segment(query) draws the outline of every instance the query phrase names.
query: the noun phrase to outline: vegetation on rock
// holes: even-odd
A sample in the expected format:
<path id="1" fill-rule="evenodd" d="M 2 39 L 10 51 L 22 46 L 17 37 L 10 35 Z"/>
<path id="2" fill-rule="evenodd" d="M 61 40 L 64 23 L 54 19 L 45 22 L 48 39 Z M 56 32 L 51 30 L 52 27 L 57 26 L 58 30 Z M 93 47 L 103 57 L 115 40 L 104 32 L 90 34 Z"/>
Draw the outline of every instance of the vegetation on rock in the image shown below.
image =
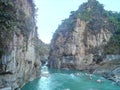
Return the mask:
<path id="1" fill-rule="evenodd" d="M 12 39 L 13 41 L 13 37 L 15 33 L 17 36 L 18 30 L 18 28 L 23 35 L 24 35 L 25 39 L 25 41 L 26 43 L 29 36 L 29 33 L 33 30 L 35 23 L 33 19 L 35 19 L 35 13 L 36 11 L 35 6 L 33 0 L 27 0 L 30 2 L 32 9 L 32 16 L 27 16 L 23 10 L 17 6 L 14 0 L 0 0 L 0 57 L 1 59 L 2 55 L 6 53 L 9 47 L 9 43 Z"/>
<path id="2" fill-rule="evenodd" d="M 88 2 L 87 3 L 83 3 L 79 8 L 77 11 L 72 11 L 70 17 L 67 19 L 63 20 L 62 24 L 59 26 L 54 35 L 54 40 L 59 36 L 58 32 L 62 32 L 63 35 L 65 31 L 66 33 L 66 30 L 73 31 L 74 31 L 76 19 L 78 18 L 83 21 L 87 22 L 87 27 L 88 31 L 86 32 L 89 32 L 93 34 L 93 35 L 97 33 L 96 32 L 100 33 L 98 32 L 102 29 L 112 30 L 110 31 L 114 34 L 113 35 L 107 45 L 106 44 L 104 48 L 105 54 L 120 54 L 120 13 L 118 12 L 108 11 L 104 9 L 104 5 L 99 3 L 97 0 L 88 0 Z"/>
<path id="3" fill-rule="evenodd" d="M 40 58 L 38 51 L 37 45 L 38 41 L 36 41 L 37 37 L 38 39 L 37 31 L 35 13 L 36 10 L 34 5 L 33 0 L 0 0 L 0 89 L 5 87 L 9 87 L 13 90 L 19 89 L 19 88 L 23 86 L 24 82 L 25 83 L 31 79 L 38 77 L 40 73 L 38 72 L 40 71 L 39 69 L 41 65 Z M 35 40 L 31 40 L 34 38 Z"/>
<path id="4" fill-rule="evenodd" d="M 88 3 L 86 3 L 82 4 L 78 10 L 78 18 L 80 18 L 82 20 L 87 21 L 91 21 L 93 19 L 99 19 L 100 21 L 101 16 L 104 15 L 105 11 L 103 5 L 98 2 L 99 1 L 93 0 L 88 0 Z"/>
<path id="5" fill-rule="evenodd" d="M 15 15 L 16 9 L 15 8 L 15 4 L 14 6 L 13 0 L 0 0 L 0 59 L 3 54 L 4 54 L 6 49 L 8 48 L 7 45 L 8 44 L 10 39 L 12 39 L 13 33 L 15 29 L 14 28 L 16 23 L 16 19 L 17 19 Z"/>
<path id="6" fill-rule="evenodd" d="M 88 2 L 84 3 L 79 7 L 77 11 L 72 11 L 70 17 L 64 20 L 63 20 L 62 24 L 59 26 L 54 35 L 51 43 L 50 56 L 50 66 L 53 67 L 62 68 L 63 66 L 63 64 L 65 64 L 64 66 L 69 68 L 68 63 L 69 61 L 69 66 L 72 61 L 73 61 L 73 66 L 76 66 L 77 69 L 84 69 L 89 67 L 90 63 L 100 64 L 106 57 L 106 55 L 112 54 L 113 55 L 120 54 L 120 13 L 116 12 L 110 11 L 105 10 L 103 4 L 101 4 L 96 0 L 88 0 Z M 89 57 L 89 60 L 87 56 L 91 56 L 91 60 Z"/>
<path id="7" fill-rule="evenodd" d="M 105 47 L 104 49 L 106 54 L 120 54 L 120 13 L 116 12 L 108 11 L 107 14 L 109 18 L 109 22 L 110 21 L 116 25 L 115 33 L 113 35 L 106 46 Z"/>
<path id="8" fill-rule="evenodd" d="M 49 48 L 50 50 L 49 44 L 46 44 L 40 40 L 39 41 L 39 45 L 37 46 L 38 48 L 39 54 L 40 56 L 49 55 Z"/>

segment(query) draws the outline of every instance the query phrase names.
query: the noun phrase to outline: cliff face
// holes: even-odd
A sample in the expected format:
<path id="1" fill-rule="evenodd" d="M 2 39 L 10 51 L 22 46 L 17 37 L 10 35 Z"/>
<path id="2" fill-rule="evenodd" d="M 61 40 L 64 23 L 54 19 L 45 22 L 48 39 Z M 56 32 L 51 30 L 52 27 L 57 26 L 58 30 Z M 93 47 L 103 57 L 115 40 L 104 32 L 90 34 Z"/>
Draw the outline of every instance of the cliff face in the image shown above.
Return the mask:
<path id="1" fill-rule="evenodd" d="M 110 30 L 101 28 L 99 32 L 100 33 L 94 32 L 96 31 L 90 32 L 88 31 L 88 27 L 86 22 L 79 19 L 77 19 L 76 24 L 72 32 L 68 30 L 63 33 L 61 32 L 58 33 L 58 36 L 55 41 L 54 40 L 51 43 L 50 61 L 50 65 L 54 67 L 54 66 L 58 68 L 63 68 L 67 67 L 77 69 L 84 69 L 88 67 L 88 65 L 92 64 L 94 59 L 95 59 L 95 55 L 101 56 L 103 53 L 102 47 L 103 49 L 103 47 L 109 40 L 112 34 Z M 52 63 L 52 59 L 53 61 L 55 63 Z"/>
<path id="2" fill-rule="evenodd" d="M 8 23 L 10 25 L 12 24 L 13 26 L 12 30 L 11 28 L 12 33 L 9 34 L 10 28 L 5 26 L 6 32 L 2 31 L 2 26 L 0 29 L 2 33 L 0 38 L 1 42 L 1 45 L 3 44 L 2 48 L 4 49 L 4 53 L 2 53 L 1 52 L 3 52 L 2 50 L 0 51 L 0 58 L 1 56 L 0 63 L 0 88 L 7 87 L 11 90 L 19 88 L 25 83 L 28 81 L 33 79 L 39 76 L 40 73 L 39 70 L 41 64 L 39 59 L 40 59 L 38 51 L 36 45 L 37 47 L 38 43 L 37 38 L 38 40 L 36 26 L 35 22 L 35 18 L 34 13 L 35 15 L 35 10 L 34 5 L 32 0 L 7 0 L 3 1 L 0 1 L 1 7 L 6 7 L 10 6 L 12 8 L 5 8 L 4 11 L 6 10 L 9 16 L 12 14 L 12 16 L 15 16 L 15 20 Z M 6 35 L 11 37 L 6 37 L 2 38 L 2 34 L 6 33 L 7 32 L 9 33 Z M 10 11 L 8 10 L 13 9 L 15 9 L 14 14 Z M 2 13 L 1 15 L 4 19 L 4 15 L 5 12 Z M 9 19 L 7 18 L 11 18 L 11 17 L 6 16 L 7 17 L 6 23 Z M 4 42 L 2 41 L 5 41 L 6 40 L 8 41 Z M 3 22 L 3 23 L 6 21 L 4 20 Z M 11 23 L 14 23 L 14 26 L 13 24 Z M 9 6 L 4 6 L 7 5 Z M 4 26 L 4 24 L 2 25 Z"/>
<path id="3" fill-rule="evenodd" d="M 101 62 L 106 60 L 110 53 L 106 53 L 105 48 L 107 45 L 109 41 L 113 36 L 117 29 L 117 26 L 110 20 L 109 16 L 109 12 L 104 10 L 103 5 L 98 2 L 99 1 L 93 0 L 88 0 L 88 2 L 81 5 L 77 11 L 73 11 L 68 19 L 65 19 L 62 23 L 58 28 L 55 33 L 51 42 L 49 61 L 49 65 L 50 67 L 59 68 L 67 68 L 81 70 L 89 70 L 93 71 L 94 70 L 99 66 Z M 117 57 L 115 56 L 113 55 L 113 57 Z"/>

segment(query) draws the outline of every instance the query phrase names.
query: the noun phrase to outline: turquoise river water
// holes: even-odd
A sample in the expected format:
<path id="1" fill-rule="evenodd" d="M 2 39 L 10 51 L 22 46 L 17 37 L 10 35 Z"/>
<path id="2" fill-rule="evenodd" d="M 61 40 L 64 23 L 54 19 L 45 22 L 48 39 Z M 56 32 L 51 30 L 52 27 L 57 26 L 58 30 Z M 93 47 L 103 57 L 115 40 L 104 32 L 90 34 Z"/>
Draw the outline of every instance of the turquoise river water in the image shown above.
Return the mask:
<path id="1" fill-rule="evenodd" d="M 115 84 L 115 83 L 100 76 L 96 75 L 89 74 L 78 71 L 64 70 L 57 70 L 53 69 L 48 71 L 47 67 L 45 65 L 43 68 L 42 66 L 41 73 L 41 77 L 26 84 L 26 86 L 25 84 L 21 90 L 120 90 L 120 87 Z"/>

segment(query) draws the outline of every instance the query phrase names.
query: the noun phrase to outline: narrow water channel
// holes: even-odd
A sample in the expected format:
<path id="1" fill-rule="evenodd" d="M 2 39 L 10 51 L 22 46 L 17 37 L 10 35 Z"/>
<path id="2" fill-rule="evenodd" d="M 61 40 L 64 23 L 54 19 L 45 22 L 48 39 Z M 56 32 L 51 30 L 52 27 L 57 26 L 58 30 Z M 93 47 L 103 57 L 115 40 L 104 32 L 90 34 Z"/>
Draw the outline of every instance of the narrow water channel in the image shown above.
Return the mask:
<path id="1" fill-rule="evenodd" d="M 47 66 L 44 65 L 41 70 L 41 78 L 39 78 L 28 83 L 20 90 L 120 90 L 120 87 L 115 84 L 115 83 L 104 78 L 100 76 L 84 73 L 80 72 L 80 71 L 64 70 L 56 70 L 54 69 L 48 70 Z"/>

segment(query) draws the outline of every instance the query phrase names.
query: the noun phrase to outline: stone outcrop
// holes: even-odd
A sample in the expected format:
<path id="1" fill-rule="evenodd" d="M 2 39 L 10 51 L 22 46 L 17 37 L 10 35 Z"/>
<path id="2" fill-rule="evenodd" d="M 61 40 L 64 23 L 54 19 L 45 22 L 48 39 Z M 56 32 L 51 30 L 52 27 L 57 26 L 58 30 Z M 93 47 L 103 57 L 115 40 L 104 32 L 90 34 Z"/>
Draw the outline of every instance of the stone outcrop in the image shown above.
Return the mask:
<path id="1" fill-rule="evenodd" d="M 99 66 L 99 67 L 96 68 L 93 72 L 94 74 L 98 74 L 103 76 L 108 79 L 114 81 L 119 85 L 120 85 L 120 77 L 119 79 L 120 75 L 120 60 L 119 59 L 117 60 L 112 60 L 108 61 L 110 60 L 102 62 Z"/>
<path id="2" fill-rule="evenodd" d="M 1 58 L 0 61 L 0 90 L 16 90 L 23 86 L 24 84 L 30 80 L 32 80 L 37 77 L 38 77 L 40 73 L 39 70 L 41 64 L 40 61 L 40 57 L 36 45 L 37 47 L 38 43 L 37 39 L 38 39 L 36 27 L 35 20 L 34 12 L 35 10 L 34 5 L 32 0 L 17 0 L 13 1 L 11 0 L 7 0 L 13 2 L 8 4 L 13 5 L 11 4 L 15 5 L 15 8 L 16 10 L 14 14 L 16 15 L 16 22 L 14 28 L 14 32 L 12 38 L 13 39 L 10 39 L 7 45 L 7 50 L 6 48 L 7 53 L 4 53 Z M 8 86 L 9 89 L 7 89 Z M 4 88 L 5 86 L 6 88 Z"/>
<path id="3" fill-rule="evenodd" d="M 120 84 L 120 62 L 119 64 L 120 56 L 120 43 L 119 35 L 120 29 L 118 23 L 119 23 L 119 19 L 114 19 L 115 13 L 114 13 L 104 10 L 103 5 L 98 2 L 99 1 L 93 0 L 88 0 L 88 2 L 81 5 L 77 11 L 72 11 L 71 14 L 68 19 L 63 20 L 62 24 L 60 25 L 54 34 L 51 43 L 50 47 L 49 62 L 49 67 L 61 69 L 62 68 L 74 69 L 78 70 L 87 71 L 96 74 L 100 74 L 105 77 L 116 82 L 119 86 Z M 116 13 L 116 15 L 120 15 L 118 14 Z"/>
<path id="4" fill-rule="evenodd" d="M 117 68 L 114 69 L 114 71 L 113 69 L 111 73 L 109 73 L 109 78 L 116 82 L 117 82 L 118 85 L 120 85 L 120 67 Z"/>
<path id="5" fill-rule="evenodd" d="M 73 69 L 82 70 L 90 69 L 91 66 L 96 66 L 96 63 L 99 63 L 105 58 L 104 53 L 103 47 L 105 46 L 110 39 L 114 32 L 116 27 L 113 23 L 109 21 L 107 16 L 105 15 L 104 14 L 105 11 L 100 3 L 95 0 L 88 0 L 88 2 L 81 5 L 77 11 L 71 13 L 70 17 L 67 19 L 63 20 L 63 22 L 58 28 L 55 33 L 51 42 L 51 47 L 49 59 L 49 65 L 50 67 L 61 68 L 69 68 Z"/>
<path id="6" fill-rule="evenodd" d="M 119 41 L 120 43 L 119 36 L 119 27 L 117 19 L 114 19 L 114 13 L 104 10 L 103 5 L 98 2 L 99 1 L 93 0 L 88 0 L 88 2 L 81 5 L 77 11 L 72 11 L 71 14 L 68 19 L 63 20 L 62 24 L 60 25 L 54 34 L 51 43 L 50 48 L 49 63 L 49 67 L 54 68 L 59 68 L 57 69 L 66 68 L 73 69 L 91 72 L 91 73 L 100 74 L 107 78 L 112 80 L 120 84 L 120 76 L 119 74 L 120 70 L 120 66 L 119 59 L 120 61 L 120 56 Z"/>

